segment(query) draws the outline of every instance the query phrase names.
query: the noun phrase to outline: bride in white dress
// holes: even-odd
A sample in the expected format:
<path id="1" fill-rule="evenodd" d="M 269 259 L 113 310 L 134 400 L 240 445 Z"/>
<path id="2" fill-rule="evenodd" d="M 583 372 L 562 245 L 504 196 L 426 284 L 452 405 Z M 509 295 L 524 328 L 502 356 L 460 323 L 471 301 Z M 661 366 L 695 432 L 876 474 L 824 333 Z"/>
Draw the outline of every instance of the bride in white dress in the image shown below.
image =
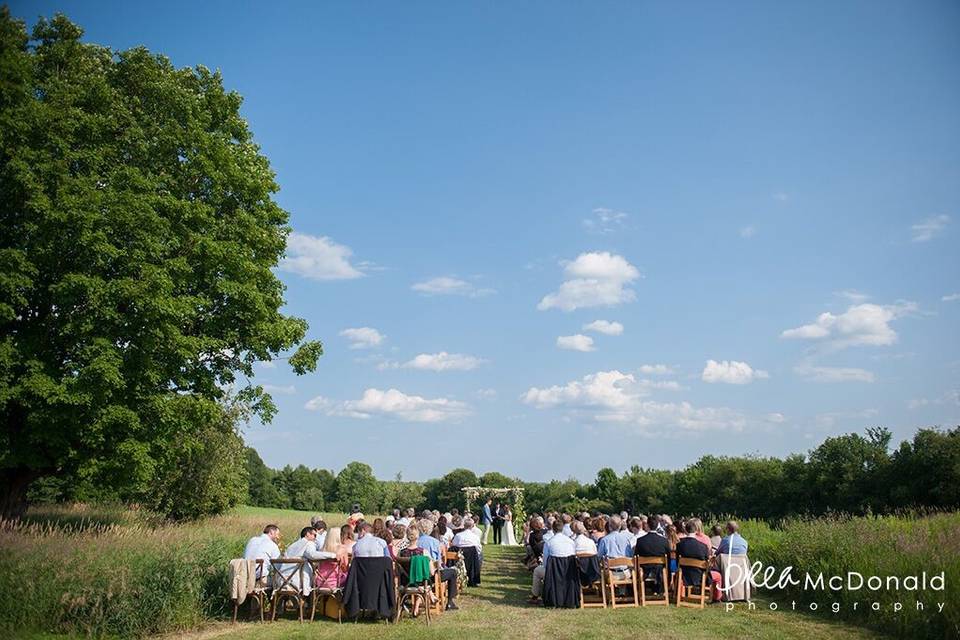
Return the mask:
<path id="1" fill-rule="evenodd" d="M 518 545 L 515 534 L 512 518 L 512 511 L 509 506 L 504 505 L 504 520 L 501 531 L 501 545 L 506 546 L 514 546 Z"/>

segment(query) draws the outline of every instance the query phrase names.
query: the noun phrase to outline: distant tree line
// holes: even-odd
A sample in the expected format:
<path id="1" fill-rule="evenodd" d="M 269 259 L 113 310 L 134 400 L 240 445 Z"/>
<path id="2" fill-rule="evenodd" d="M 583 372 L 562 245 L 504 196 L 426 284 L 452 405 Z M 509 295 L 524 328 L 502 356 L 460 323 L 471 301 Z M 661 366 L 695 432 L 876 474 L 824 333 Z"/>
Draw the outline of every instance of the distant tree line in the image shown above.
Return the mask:
<path id="1" fill-rule="evenodd" d="M 960 507 L 960 426 L 950 430 L 926 428 L 891 450 L 892 433 L 884 428 L 869 428 L 864 435 L 852 434 L 830 437 L 806 455 L 796 454 L 783 458 L 751 456 L 706 456 L 676 472 L 635 466 L 620 475 L 611 468 L 601 468 L 592 484 L 573 479 L 531 483 L 492 471 L 479 476 L 469 469 L 455 469 L 442 477 L 420 482 L 375 479 L 370 466 L 356 461 L 337 472 L 303 466 L 269 469 L 253 449 L 247 448 L 248 501 L 251 505 L 321 511 L 345 511 L 357 502 L 365 512 L 380 513 L 406 507 L 447 509 L 464 506 L 460 487 L 481 485 L 491 487 L 524 486 L 527 513 L 547 510 L 690 514 L 735 514 L 741 517 L 774 519 L 792 515 L 839 513 L 882 513 L 908 508 L 954 509 Z"/>

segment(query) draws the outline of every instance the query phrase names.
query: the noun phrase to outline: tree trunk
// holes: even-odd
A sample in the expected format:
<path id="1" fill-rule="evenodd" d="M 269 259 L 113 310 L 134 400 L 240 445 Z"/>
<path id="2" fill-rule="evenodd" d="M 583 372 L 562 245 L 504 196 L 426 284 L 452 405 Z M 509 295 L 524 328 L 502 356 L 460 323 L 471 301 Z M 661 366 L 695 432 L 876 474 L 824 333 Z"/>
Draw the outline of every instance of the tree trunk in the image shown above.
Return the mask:
<path id="1" fill-rule="evenodd" d="M 40 471 L 24 467 L 0 469 L 0 517 L 4 520 L 19 520 L 25 512 L 27 507 L 27 491 L 31 483 L 42 475 Z"/>

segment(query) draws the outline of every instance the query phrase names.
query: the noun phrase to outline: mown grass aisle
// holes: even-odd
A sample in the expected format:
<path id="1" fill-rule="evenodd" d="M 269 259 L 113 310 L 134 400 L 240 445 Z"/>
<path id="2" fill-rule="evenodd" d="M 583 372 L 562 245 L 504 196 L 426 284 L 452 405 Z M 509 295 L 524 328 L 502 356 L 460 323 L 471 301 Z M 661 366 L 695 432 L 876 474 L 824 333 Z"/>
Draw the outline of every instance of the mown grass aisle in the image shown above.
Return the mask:
<path id="1" fill-rule="evenodd" d="M 521 566 L 522 548 L 486 546 L 481 587 L 467 590 L 460 602 L 461 610 L 444 614 L 427 627 L 424 619 L 405 619 L 395 626 L 369 622 L 339 624 L 325 619 L 302 624 L 292 619 L 265 624 L 246 623 L 235 626 L 220 625 L 188 637 L 194 640 L 208 640 L 215 637 L 233 640 L 313 639 L 338 638 L 370 640 L 371 634 L 387 633 L 390 638 L 447 640 L 465 637 L 482 637 L 491 639 L 547 637 L 585 640 L 609 638 L 611 632 L 622 633 L 628 631 L 631 638 L 659 640 L 665 635 L 692 639 L 741 638 L 782 638 L 839 640 L 877 637 L 871 631 L 791 613 L 748 612 L 742 611 L 726 613 L 720 605 L 701 611 L 669 607 L 605 610 L 548 610 L 526 604 L 530 583 L 530 574 Z"/>

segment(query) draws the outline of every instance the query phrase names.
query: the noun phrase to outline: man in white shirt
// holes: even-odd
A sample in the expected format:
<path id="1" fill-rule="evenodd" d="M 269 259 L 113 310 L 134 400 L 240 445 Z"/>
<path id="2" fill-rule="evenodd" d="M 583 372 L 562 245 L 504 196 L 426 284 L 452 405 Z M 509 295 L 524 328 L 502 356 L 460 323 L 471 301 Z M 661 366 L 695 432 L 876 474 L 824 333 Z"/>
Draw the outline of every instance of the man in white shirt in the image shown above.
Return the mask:
<path id="1" fill-rule="evenodd" d="M 269 524 L 263 530 L 261 535 L 252 537 L 246 544 L 243 557 L 247 560 L 254 560 L 261 559 L 264 561 L 262 570 L 258 570 L 257 575 L 258 581 L 265 582 L 270 572 L 270 560 L 275 559 L 280 557 L 280 551 L 277 543 L 280 537 L 280 531 L 277 525 Z"/>
<path id="2" fill-rule="evenodd" d="M 389 551 L 385 540 L 372 534 L 372 526 L 368 523 L 363 523 L 360 531 L 360 535 L 353 547 L 352 552 L 354 558 L 367 557 L 390 557 Z"/>
<path id="3" fill-rule="evenodd" d="M 562 534 L 563 522 L 558 519 L 553 522 L 553 535 L 544 545 L 542 563 L 534 569 L 531 589 L 532 595 L 530 599 L 531 604 L 539 602 L 542 592 L 547 562 L 550 557 L 562 558 L 576 555 L 576 545 L 570 537 Z"/>
<path id="4" fill-rule="evenodd" d="M 482 543 L 481 534 L 477 530 L 472 519 L 467 518 L 464 522 L 464 529 L 459 533 L 454 536 L 450 546 L 462 548 L 467 547 L 477 547 L 478 553 L 482 553 Z"/>
<path id="5" fill-rule="evenodd" d="M 288 584 L 301 589 L 304 595 L 309 595 L 312 585 L 313 569 L 310 560 L 318 560 L 324 557 L 316 548 L 316 530 L 312 527 L 305 527 L 301 532 L 301 537 L 287 548 L 284 553 L 285 559 L 302 559 L 306 561 L 303 566 L 303 575 L 305 584 L 300 584 L 300 573 L 296 570 L 295 565 L 284 563 L 280 570 L 284 576 L 293 576 Z M 275 587 L 279 587 L 282 582 L 279 575 L 274 579 Z"/>

